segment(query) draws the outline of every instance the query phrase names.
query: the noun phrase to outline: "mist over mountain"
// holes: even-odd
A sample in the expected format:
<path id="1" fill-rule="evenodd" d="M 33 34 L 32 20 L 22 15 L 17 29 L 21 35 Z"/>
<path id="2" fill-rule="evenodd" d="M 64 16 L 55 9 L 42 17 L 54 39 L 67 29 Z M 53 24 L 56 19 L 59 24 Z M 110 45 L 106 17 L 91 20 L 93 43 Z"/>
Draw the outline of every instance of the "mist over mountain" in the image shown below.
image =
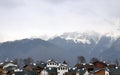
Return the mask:
<path id="1" fill-rule="evenodd" d="M 0 60 L 3 60 L 7 58 L 13 59 L 18 58 L 22 58 L 31 57 L 35 59 L 36 60 L 46 60 L 51 58 L 56 59 L 60 61 L 66 60 L 67 61 L 71 64 L 76 63 L 77 61 L 77 56 L 83 56 L 89 61 L 92 57 L 96 57 L 100 59 L 101 60 L 113 61 L 117 58 L 120 58 L 120 38 L 114 39 L 113 37 L 104 35 L 100 35 L 97 33 L 79 33 L 76 32 L 72 33 L 65 33 L 59 36 L 57 36 L 53 38 L 46 41 L 41 39 L 33 38 L 35 39 L 25 39 L 13 41 L 5 42 L 0 44 Z"/>

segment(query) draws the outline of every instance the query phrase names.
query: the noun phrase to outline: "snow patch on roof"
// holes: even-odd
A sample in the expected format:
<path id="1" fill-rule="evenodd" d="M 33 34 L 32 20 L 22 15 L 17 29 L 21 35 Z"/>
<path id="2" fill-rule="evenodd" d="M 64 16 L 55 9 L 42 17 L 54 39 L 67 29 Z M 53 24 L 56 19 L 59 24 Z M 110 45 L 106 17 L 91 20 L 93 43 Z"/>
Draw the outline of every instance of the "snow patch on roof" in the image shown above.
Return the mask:
<path id="1" fill-rule="evenodd" d="M 16 69 L 16 70 L 13 71 L 15 72 L 20 72 L 24 71 L 20 69 Z"/>

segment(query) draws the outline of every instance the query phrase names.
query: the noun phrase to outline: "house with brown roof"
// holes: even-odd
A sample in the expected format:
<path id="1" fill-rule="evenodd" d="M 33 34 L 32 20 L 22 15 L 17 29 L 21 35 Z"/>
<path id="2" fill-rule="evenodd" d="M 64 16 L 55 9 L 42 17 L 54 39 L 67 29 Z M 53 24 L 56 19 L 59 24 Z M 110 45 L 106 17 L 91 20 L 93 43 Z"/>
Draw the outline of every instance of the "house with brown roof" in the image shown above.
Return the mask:
<path id="1" fill-rule="evenodd" d="M 3 71 L 4 71 L 2 66 L 0 66 L 0 75 L 4 74 L 3 73 Z"/>

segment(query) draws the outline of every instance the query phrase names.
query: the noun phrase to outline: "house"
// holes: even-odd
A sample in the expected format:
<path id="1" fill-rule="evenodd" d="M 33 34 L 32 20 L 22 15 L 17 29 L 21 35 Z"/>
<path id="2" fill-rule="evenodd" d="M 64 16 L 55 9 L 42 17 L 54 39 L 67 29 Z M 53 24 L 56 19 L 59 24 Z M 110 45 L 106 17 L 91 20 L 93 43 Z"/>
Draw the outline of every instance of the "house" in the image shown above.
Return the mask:
<path id="1" fill-rule="evenodd" d="M 3 73 L 3 71 L 4 71 L 2 66 L 0 66 L 0 75 L 4 74 Z"/>
<path id="2" fill-rule="evenodd" d="M 107 67 L 107 64 L 103 62 L 99 61 L 97 61 L 93 63 L 95 69 L 96 68 L 103 68 Z"/>
<path id="3" fill-rule="evenodd" d="M 92 69 L 94 70 L 90 72 L 90 74 L 97 75 L 111 75 L 109 73 L 109 69 L 107 68 L 107 64 L 105 62 L 97 61 L 95 62 L 93 62 L 94 68 Z"/>
<path id="4" fill-rule="evenodd" d="M 67 71 L 68 73 L 68 68 L 67 64 L 59 64 L 59 68 L 58 66 L 57 69 L 58 75 L 64 75 Z"/>
<path id="5" fill-rule="evenodd" d="M 42 62 L 37 63 L 36 65 L 42 68 L 46 67 L 47 63 L 40 61 Z"/>
<path id="6" fill-rule="evenodd" d="M 80 69 L 77 69 L 76 75 L 89 75 L 89 72 L 84 68 Z"/>
<path id="7" fill-rule="evenodd" d="M 23 73 L 26 75 L 36 75 L 38 74 L 34 71 L 31 71 L 23 70 Z"/>
<path id="8" fill-rule="evenodd" d="M 33 70 L 31 66 L 30 65 L 26 65 L 22 68 L 24 68 L 24 70 L 31 71 Z"/>
<path id="9" fill-rule="evenodd" d="M 6 61 L 1 64 L 0 65 L 2 69 L 0 69 L 4 71 L 1 71 L 4 73 L 2 74 L 7 74 L 8 75 L 12 74 L 14 70 L 18 68 L 17 64 L 16 64 L 12 61 Z"/>
<path id="10" fill-rule="evenodd" d="M 46 74 L 51 75 L 57 75 L 58 73 L 57 72 L 57 68 L 53 67 L 45 67 L 44 72 L 45 73 L 46 70 Z M 44 75 L 45 74 L 43 74 L 43 75 Z"/>
<path id="11" fill-rule="evenodd" d="M 44 74 L 48 74 L 48 75 L 57 75 L 57 67 L 58 67 L 58 64 L 57 61 L 54 60 L 52 59 L 52 60 L 49 60 L 47 61 L 46 67 L 44 67 L 44 70 L 41 72 L 42 74 L 41 75 L 43 74 L 44 75 Z M 45 73 L 43 74 L 43 73 Z"/>
<path id="12" fill-rule="evenodd" d="M 107 64 L 107 67 L 110 68 L 115 68 L 117 66 L 114 64 Z"/>
<path id="13" fill-rule="evenodd" d="M 41 66 L 36 66 L 33 70 L 39 75 L 41 74 L 41 71 L 43 71 L 43 68 L 39 67 Z"/>
<path id="14" fill-rule="evenodd" d="M 3 67 L 3 69 L 9 69 L 13 70 L 17 68 L 18 68 L 17 64 L 16 64 L 13 62 L 4 62 Z"/>
<path id="15" fill-rule="evenodd" d="M 52 60 L 48 60 L 47 63 L 42 62 L 36 65 L 40 68 L 36 68 L 36 69 L 40 69 L 36 71 L 38 72 L 39 71 L 39 74 L 37 75 L 57 75 L 57 70 L 58 64 L 56 60 L 55 62 L 52 58 Z"/>
<path id="16" fill-rule="evenodd" d="M 49 75 L 47 70 L 43 69 L 39 75 Z"/>
<path id="17" fill-rule="evenodd" d="M 113 68 L 109 68 L 109 71 L 110 75 L 120 75 L 120 67 L 117 67 Z"/>
<path id="18" fill-rule="evenodd" d="M 94 67 L 95 66 L 91 63 L 87 64 L 89 63 L 80 63 L 82 64 L 77 64 L 74 66 L 80 69 L 85 68 L 86 68 L 86 69 L 88 72 L 93 71 Z"/>
<path id="19" fill-rule="evenodd" d="M 25 65 L 24 67 L 20 69 L 13 61 L 6 61 L 2 63 L 0 63 L 0 75 L 120 75 L 120 67 L 116 67 L 116 65 L 112 64 L 107 64 L 104 62 L 98 61 L 91 63 L 84 63 L 76 64 L 75 67 L 68 67 L 67 63 L 66 62 L 65 60 L 63 63 L 58 63 L 56 60 L 55 62 L 52 58 L 52 60 L 48 60 L 46 64 L 46 62 L 38 62 L 37 64 L 35 63 L 30 63 L 29 65 Z"/>
<path id="20" fill-rule="evenodd" d="M 53 60 L 48 60 L 46 66 L 47 67 L 56 67 L 57 69 L 58 65 L 57 61 L 55 61 L 52 59 Z"/>
<path id="21" fill-rule="evenodd" d="M 46 71 L 44 71 L 43 70 L 46 66 L 46 63 L 41 61 L 42 62 L 39 62 L 37 63 L 35 69 L 34 67 L 34 71 L 36 71 L 38 75 L 42 75 L 41 74 L 42 71 L 44 72 L 42 73 L 44 75 L 43 73 Z"/>
<path id="22" fill-rule="evenodd" d="M 37 75 L 37 74 L 32 68 L 30 65 L 26 65 L 22 68 L 25 68 L 23 70 L 24 74 L 29 75 Z"/>
<path id="23" fill-rule="evenodd" d="M 9 71 L 5 74 L 8 75 L 14 75 L 14 72 L 13 71 Z"/>
<path id="24" fill-rule="evenodd" d="M 111 75 L 109 73 L 109 69 L 107 68 L 94 68 L 94 71 L 91 73 L 94 75 Z"/>
<path id="25" fill-rule="evenodd" d="M 78 68 L 70 68 L 69 67 L 68 72 L 65 73 L 65 75 L 76 75 L 77 69 Z"/>
<path id="26" fill-rule="evenodd" d="M 52 58 L 52 60 L 48 60 L 46 66 L 47 67 L 43 67 L 45 68 L 41 71 L 41 75 L 64 75 L 67 71 L 68 73 L 68 67 L 66 62 L 64 61 L 62 64 L 57 62 L 58 61 L 54 61 Z"/>
<path id="27" fill-rule="evenodd" d="M 22 71 L 14 71 L 12 75 L 39 75 L 35 73 L 37 72 L 32 71 L 28 71 L 24 70 Z"/>
<path id="28" fill-rule="evenodd" d="M 25 73 L 23 72 L 21 72 L 17 71 L 19 72 L 14 72 L 14 74 L 12 75 L 25 75 Z"/>
<path id="29" fill-rule="evenodd" d="M 79 69 L 75 67 L 73 68 L 69 68 L 68 72 L 65 73 L 65 75 L 89 75 L 89 73 L 85 68 Z"/>

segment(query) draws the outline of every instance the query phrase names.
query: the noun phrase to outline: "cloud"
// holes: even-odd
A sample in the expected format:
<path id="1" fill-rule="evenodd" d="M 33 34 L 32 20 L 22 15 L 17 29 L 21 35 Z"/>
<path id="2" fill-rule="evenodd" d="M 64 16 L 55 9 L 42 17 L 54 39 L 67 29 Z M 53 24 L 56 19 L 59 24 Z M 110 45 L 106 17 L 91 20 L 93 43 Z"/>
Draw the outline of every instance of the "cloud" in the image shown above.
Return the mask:
<path id="1" fill-rule="evenodd" d="M 1 9 L 0 16 L 0 29 L 3 34 L 8 35 L 15 38 L 15 37 L 19 38 L 20 37 L 34 36 L 39 35 L 37 36 L 46 34 L 48 35 L 59 34 L 66 32 L 69 32 L 80 31 L 80 32 L 89 30 L 98 32 L 103 33 L 110 32 L 116 30 L 118 27 L 119 23 L 117 23 L 117 21 L 119 22 L 120 16 L 119 11 L 120 13 L 120 0 L 78 0 L 0 0 L 0 11 Z M 13 33 L 11 34 L 8 33 Z"/>
<path id="2" fill-rule="evenodd" d="M 53 3 L 62 3 L 66 1 L 67 0 L 42 0 L 45 1 Z"/>
<path id="3" fill-rule="evenodd" d="M 49 2 L 55 4 L 59 4 L 67 2 L 71 2 L 80 1 L 82 0 L 41 0 L 44 1 Z"/>
<path id="4" fill-rule="evenodd" d="M 117 30 L 119 30 L 120 32 L 120 27 L 119 25 Z"/>
<path id="5" fill-rule="evenodd" d="M 0 8 L 15 8 L 21 6 L 25 5 L 24 4 L 24 0 L 0 0 Z"/>

